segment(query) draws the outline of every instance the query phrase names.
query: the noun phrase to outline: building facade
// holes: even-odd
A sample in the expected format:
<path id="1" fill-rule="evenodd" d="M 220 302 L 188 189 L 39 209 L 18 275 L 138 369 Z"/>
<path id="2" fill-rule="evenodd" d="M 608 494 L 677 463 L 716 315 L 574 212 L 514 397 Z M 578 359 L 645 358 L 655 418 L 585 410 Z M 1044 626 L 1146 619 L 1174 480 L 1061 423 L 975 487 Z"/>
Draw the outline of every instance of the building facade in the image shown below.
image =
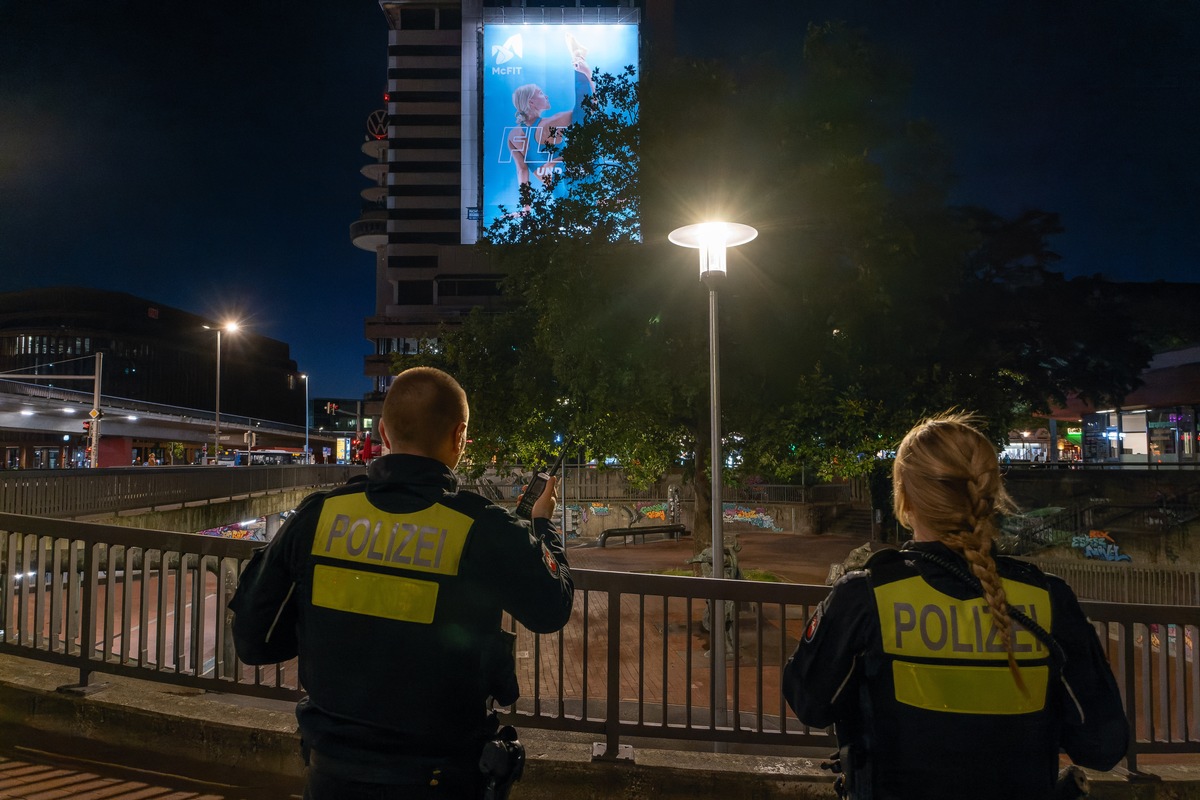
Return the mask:
<path id="1" fill-rule="evenodd" d="M 474 247 L 486 225 L 483 160 L 491 156 L 484 140 L 484 82 L 491 73 L 511 77 L 534 55 L 511 37 L 488 50 L 484 45 L 486 27 L 505 25 L 546 26 L 627 25 L 636 39 L 643 5 L 639 0 L 578 0 L 574 2 L 531 2 L 527 0 L 379 0 L 388 28 L 386 107 L 370 115 L 363 151 L 368 159 L 361 172 L 372 184 L 362 191 L 363 213 L 349 228 L 353 244 L 375 254 L 376 298 L 374 314 L 365 321 L 365 336 L 375 345 L 363 371 L 375 383 L 364 414 L 378 417 L 382 396 L 390 382 L 394 354 L 413 353 L 435 341 L 441 326 L 458 322 L 474 308 L 495 308 L 500 299 L 500 276 Z M 558 35 L 563 48 L 556 55 L 570 65 L 569 41 Z"/>

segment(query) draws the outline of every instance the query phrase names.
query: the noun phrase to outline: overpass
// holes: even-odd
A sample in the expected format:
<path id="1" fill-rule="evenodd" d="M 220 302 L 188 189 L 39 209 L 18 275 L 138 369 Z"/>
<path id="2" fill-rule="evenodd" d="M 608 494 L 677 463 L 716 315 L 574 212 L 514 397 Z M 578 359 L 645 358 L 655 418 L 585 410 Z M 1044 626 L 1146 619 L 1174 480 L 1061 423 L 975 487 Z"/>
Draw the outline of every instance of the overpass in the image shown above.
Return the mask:
<path id="1" fill-rule="evenodd" d="M 352 476 L 364 473 L 365 467 L 352 465 L 282 465 L 231 467 L 200 466 L 0 471 L 0 511 L 186 533 L 194 533 L 247 519 L 273 515 L 292 509 L 312 490 L 342 484 Z"/>
<path id="2" fill-rule="evenodd" d="M 35 384 L 0 377 L 0 457 L 10 447 L 20 451 L 16 463 L 22 468 L 52 465 L 32 461 L 31 451 L 35 448 L 82 452 L 87 445 L 83 424 L 93 407 L 100 413 L 101 437 L 151 443 L 181 442 L 196 450 L 213 444 L 217 418 L 213 411 L 166 405 L 101 394 L 98 403 L 92 392 Z M 220 419 L 222 448 L 246 448 L 245 435 L 253 433 L 258 447 L 301 449 L 306 440 L 306 427 L 222 412 Z M 307 433 L 308 441 L 315 453 L 323 447 L 335 448 L 337 438 L 329 432 L 309 429 Z M 64 456 L 51 466 L 61 467 L 71 461 Z M 9 460 L 0 458 L 0 470 Z"/>

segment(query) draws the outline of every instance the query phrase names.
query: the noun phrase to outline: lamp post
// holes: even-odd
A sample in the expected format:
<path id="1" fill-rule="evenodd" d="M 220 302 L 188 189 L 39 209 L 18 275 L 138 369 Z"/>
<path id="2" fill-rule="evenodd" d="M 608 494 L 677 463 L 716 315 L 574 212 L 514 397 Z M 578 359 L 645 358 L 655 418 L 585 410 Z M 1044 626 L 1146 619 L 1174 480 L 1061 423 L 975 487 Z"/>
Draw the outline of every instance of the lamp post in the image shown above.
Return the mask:
<path id="1" fill-rule="evenodd" d="M 709 288 L 709 317 L 711 424 L 710 460 L 711 464 L 712 576 L 725 578 L 721 468 L 722 464 L 721 441 L 718 316 L 717 290 L 726 277 L 727 265 L 726 256 L 727 248 L 749 242 L 757 236 L 757 229 L 740 223 L 708 222 L 685 226 L 672 231 L 668 238 L 674 244 L 699 250 L 700 280 Z M 717 724 L 726 724 L 726 700 L 725 601 L 716 597 L 712 603 L 710 618 L 710 651 L 715 699 L 714 718 Z"/>
<path id="2" fill-rule="evenodd" d="M 310 410 L 309 397 L 309 377 L 306 373 L 299 376 L 303 379 L 305 388 L 305 464 L 311 463 L 309 449 Z"/>
<path id="3" fill-rule="evenodd" d="M 238 322 L 230 321 L 221 326 L 214 327 L 205 325 L 204 329 L 216 331 L 216 379 L 214 445 L 214 464 L 218 464 L 220 445 L 220 419 L 221 379 L 221 355 L 222 329 L 234 334 L 239 328 Z"/>

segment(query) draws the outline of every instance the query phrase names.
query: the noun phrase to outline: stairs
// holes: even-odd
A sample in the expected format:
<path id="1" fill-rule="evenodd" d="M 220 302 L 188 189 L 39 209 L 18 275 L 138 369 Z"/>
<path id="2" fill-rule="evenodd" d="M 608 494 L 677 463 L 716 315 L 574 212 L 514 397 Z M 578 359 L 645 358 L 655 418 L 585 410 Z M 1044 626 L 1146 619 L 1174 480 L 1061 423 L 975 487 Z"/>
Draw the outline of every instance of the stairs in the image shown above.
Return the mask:
<path id="1" fill-rule="evenodd" d="M 870 507 L 857 505 L 836 505 L 823 510 L 821 533 L 865 538 L 870 539 L 872 532 L 872 511 Z"/>

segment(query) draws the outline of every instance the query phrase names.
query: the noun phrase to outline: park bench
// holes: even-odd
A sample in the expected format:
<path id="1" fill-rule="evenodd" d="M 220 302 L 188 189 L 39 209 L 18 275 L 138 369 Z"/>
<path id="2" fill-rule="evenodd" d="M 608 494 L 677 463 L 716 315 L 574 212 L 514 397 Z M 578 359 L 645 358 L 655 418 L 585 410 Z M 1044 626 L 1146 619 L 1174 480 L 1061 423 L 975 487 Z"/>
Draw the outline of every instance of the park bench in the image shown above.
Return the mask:
<path id="1" fill-rule="evenodd" d="M 641 536 L 644 544 L 646 534 L 659 534 L 676 539 L 680 536 L 689 534 L 686 526 L 682 524 L 669 524 L 667 525 L 659 525 L 609 529 L 600 534 L 598 541 L 600 547 L 605 547 L 608 538 L 619 537 L 624 538 L 627 544 L 631 536 L 636 544 L 636 537 Z"/>

